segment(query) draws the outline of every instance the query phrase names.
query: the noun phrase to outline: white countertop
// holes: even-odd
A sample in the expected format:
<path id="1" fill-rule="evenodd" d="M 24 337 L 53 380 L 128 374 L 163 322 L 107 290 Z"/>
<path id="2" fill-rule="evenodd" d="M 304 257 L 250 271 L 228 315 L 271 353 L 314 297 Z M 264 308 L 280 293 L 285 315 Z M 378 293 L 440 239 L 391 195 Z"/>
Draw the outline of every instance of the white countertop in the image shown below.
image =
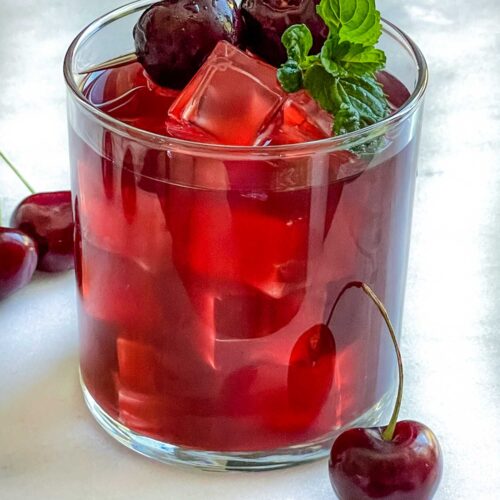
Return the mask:
<path id="1" fill-rule="evenodd" d="M 445 460 L 444 476 L 436 499 L 496 499 L 500 490 L 500 217 L 500 11 L 496 0 L 415 0 L 411 2 L 377 0 L 383 15 L 407 31 L 420 45 L 429 62 L 431 78 L 426 104 L 415 210 L 402 347 L 407 376 L 402 418 L 418 419 L 430 426 L 440 438 Z M 209 473 L 160 464 L 133 453 L 110 438 L 94 422 L 83 402 L 78 381 L 77 355 L 78 350 L 73 274 L 51 275 L 38 273 L 32 284 L 0 303 L 0 499 L 181 499 L 226 500 L 242 499 L 333 499 L 325 461 L 280 471 L 252 473 Z M 69 188 L 62 58 L 67 46 L 80 29 L 97 16 L 119 5 L 122 0 L 0 0 L 0 147 L 39 191 Z M 0 163 L 0 199 L 5 223 L 16 203 L 28 193 L 4 165 Z"/>

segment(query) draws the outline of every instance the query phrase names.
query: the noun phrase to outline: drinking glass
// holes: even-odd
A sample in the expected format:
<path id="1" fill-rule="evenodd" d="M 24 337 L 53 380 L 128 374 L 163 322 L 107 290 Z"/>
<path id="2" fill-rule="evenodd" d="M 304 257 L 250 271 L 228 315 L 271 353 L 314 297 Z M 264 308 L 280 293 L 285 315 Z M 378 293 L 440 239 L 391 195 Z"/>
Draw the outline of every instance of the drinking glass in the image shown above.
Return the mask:
<path id="1" fill-rule="evenodd" d="M 263 147 L 215 145 L 184 141 L 141 130 L 112 118 L 88 100 L 84 90 L 91 77 L 82 73 L 86 68 L 133 51 L 132 28 L 145 8 L 153 2 L 141 0 L 115 10 L 94 21 L 77 36 L 67 52 L 64 68 L 68 91 L 68 117 L 76 241 L 81 382 L 86 403 L 98 423 L 117 440 L 140 453 L 159 460 L 213 469 L 263 470 L 282 467 L 326 456 L 335 436 L 348 426 L 377 424 L 386 413 L 394 395 L 396 366 L 393 348 L 380 314 L 360 290 L 345 287 L 354 280 L 368 283 L 384 301 L 398 333 L 401 325 L 423 99 L 427 81 L 426 63 L 418 47 L 394 25 L 384 20 L 380 45 L 387 55 L 387 84 L 408 88 L 410 97 L 386 119 L 359 131 L 314 142 Z"/>

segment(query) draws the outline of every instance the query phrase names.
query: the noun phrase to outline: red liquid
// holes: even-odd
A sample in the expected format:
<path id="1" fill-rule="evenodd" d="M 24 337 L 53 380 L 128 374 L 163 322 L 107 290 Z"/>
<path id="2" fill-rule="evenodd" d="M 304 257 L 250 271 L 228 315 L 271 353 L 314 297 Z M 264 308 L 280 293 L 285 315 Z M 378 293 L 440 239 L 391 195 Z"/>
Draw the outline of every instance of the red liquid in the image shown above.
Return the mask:
<path id="1" fill-rule="evenodd" d="M 368 411 L 393 387 L 394 352 L 378 312 L 359 290 L 352 289 L 341 298 L 330 325 L 333 335 L 318 325 L 326 320 L 341 289 L 351 280 L 367 281 L 384 300 L 398 330 L 401 318 L 415 171 L 416 139 L 391 146 L 382 162 L 370 169 L 359 159 L 351 168 L 358 173 L 336 181 L 353 155 L 343 152 L 302 162 L 224 161 L 152 150 L 102 129 L 81 117 L 79 130 L 71 132 L 77 223 L 77 272 L 79 285 L 82 377 L 91 395 L 109 415 L 135 431 L 172 444 L 206 450 L 230 451 L 267 450 L 319 440 Z M 107 113 L 138 128 L 164 133 L 167 110 L 175 95 L 148 82 L 137 64 L 94 76 L 84 91 L 94 105 L 127 94 L 103 108 Z M 391 82 L 394 102 L 406 91 L 402 84 Z"/>

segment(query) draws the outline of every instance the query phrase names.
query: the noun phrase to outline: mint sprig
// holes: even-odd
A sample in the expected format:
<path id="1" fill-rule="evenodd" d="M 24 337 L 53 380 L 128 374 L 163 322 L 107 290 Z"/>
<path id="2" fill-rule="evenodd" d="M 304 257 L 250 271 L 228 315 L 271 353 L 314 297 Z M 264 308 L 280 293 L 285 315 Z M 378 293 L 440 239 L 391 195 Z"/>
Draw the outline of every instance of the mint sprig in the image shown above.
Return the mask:
<path id="1" fill-rule="evenodd" d="M 334 115 L 334 134 L 341 134 L 357 130 L 379 121 L 388 115 L 389 109 L 386 97 L 374 74 L 385 66 L 386 56 L 382 50 L 375 48 L 382 31 L 380 15 L 375 6 L 375 0 L 322 0 L 317 7 L 318 15 L 322 18 L 329 29 L 329 34 L 319 54 L 309 55 L 313 42 L 312 35 L 308 27 L 303 24 L 292 25 L 282 34 L 282 42 L 287 51 L 288 59 L 278 70 L 277 77 L 285 91 L 292 92 L 305 88 L 311 95 L 325 110 Z"/>

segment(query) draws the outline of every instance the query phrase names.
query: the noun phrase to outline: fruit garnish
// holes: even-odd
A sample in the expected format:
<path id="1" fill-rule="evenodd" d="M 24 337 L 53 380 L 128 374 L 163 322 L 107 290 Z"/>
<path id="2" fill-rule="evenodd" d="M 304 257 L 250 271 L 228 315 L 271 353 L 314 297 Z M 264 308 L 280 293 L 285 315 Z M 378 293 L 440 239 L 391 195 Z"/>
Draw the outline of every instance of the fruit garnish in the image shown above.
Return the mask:
<path id="1" fill-rule="evenodd" d="M 295 92 L 304 87 L 318 103 L 335 118 L 333 131 L 337 135 L 355 131 L 377 122 L 386 117 L 390 111 L 388 102 L 381 86 L 375 78 L 375 73 L 385 67 L 386 57 L 382 50 L 375 48 L 382 31 L 379 12 L 375 9 L 375 0 L 321 0 L 316 11 L 328 27 L 329 33 L 319 53 L 310 55 L 313 44 L 313 37 L 309 28 L 304 24 L 291 25 L 283 34 L 282 42 L 287 51 L 288 59 L 278 70 L 277 77 L 286 92 Z"/>
<path id="2" fill-rule="evenodd" d="M 287 53 L 281 41 L 281 36 L 290 25 L 302 23 L 308 26 L 312 33 L 313 39 L 313 50 L 319 51 L 326 38 L 328 30 L 322 19 L 316 14 L 316 7 L 320 0 L 243 0 L 241 7 L 243 16 L 246 23 L 245 37 L 246 47 L 269 63 L 278 66 L 287 60 Z"/>
<path id="3" fill-rule="evenodd" d="M 177 89 L 183 88 L 201 66 L 219 41 L 225 40 L 235 45 L 239 45 L 242 29 L 242 23 L 240 10 L 233 0 L 165 0 L 150 6 L 141 16 L 134 28 L 134 38 L 137 57 L 155 83 Z"/>
<path id="4" fill-rule="evenodd" d="M 395 406 L 389 423 L 386 427 L 353 428 L 341 433 L 334 442 L 330 453 L 329 468 L 330 481 L 334 490 L 341 500 L 386 499 L 411 500 L 423 500 L 432 498 L 437 488 L 442 472 L 442 458 L 439 443 L 433 432 L 423 424 L 413 421 L 397 421 L 403 394 L 403 364 L 395 332 L 386 309 L 375 293 L 367 284 L 360 282 L 352 282 L 342 290 L 341 295 L 349 288 L 355 287 L 362 289 L 375 304 L 385 321 L 396 352 L 399 375 L 399 383 Z"/>

